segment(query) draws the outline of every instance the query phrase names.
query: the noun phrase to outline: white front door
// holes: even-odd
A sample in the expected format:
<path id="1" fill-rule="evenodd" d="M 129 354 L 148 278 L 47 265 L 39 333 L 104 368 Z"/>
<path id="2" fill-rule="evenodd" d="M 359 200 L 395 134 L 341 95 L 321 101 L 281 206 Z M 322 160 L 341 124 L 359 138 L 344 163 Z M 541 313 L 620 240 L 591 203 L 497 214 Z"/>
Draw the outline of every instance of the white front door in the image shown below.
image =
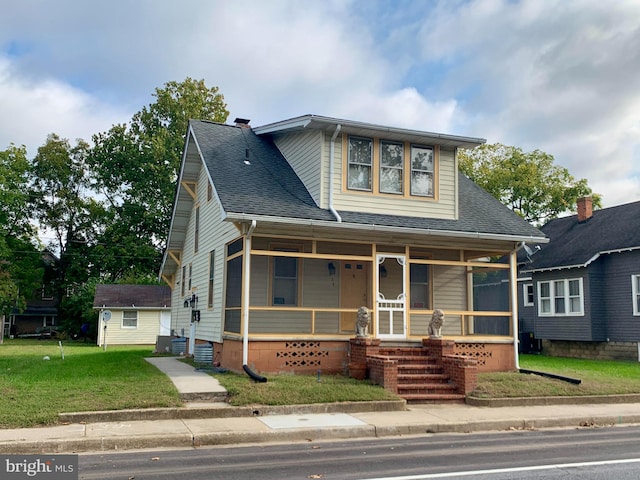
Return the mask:
<path id="1" fill-rule="evenodd" d="M 378 338 L 385 339 L 406 339 L 407 328 L 406 313 L 406 259 L 405 255 L 387 254 L 377 254 L 376 292 L 377 326 L 376 330 Z"/>

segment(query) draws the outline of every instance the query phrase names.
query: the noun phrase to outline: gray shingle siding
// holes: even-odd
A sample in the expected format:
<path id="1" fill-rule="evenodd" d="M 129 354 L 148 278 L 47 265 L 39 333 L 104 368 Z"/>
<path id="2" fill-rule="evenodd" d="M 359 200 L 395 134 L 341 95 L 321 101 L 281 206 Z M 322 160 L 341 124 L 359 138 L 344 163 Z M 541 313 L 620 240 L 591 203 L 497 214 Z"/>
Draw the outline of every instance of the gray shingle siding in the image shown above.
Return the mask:
<path id="1" fill-rule="evenodd" d="M 535 303 L 535 337 L 540 339 L 559 340 L 590 341 L 594 340 L 592 331 L 591 310 L 587 300 L 590 292 L 589 283 L 586 269 L 573 269 L 569 270 L 561 270 L 538 273 L 533 275 L 534 286 L 536 294 Z M 576 279 L 583 278 L 584 308 L 584 315 L 580 316 L 540 316 L 538 313 L 538 282 L 565 279 Z"/>
<path id="2" fill-rule="evenodd" d="M 519 327 L 519 331 L 529 333 L 534 332 L 536 308 L 534 299 L 534 306 L 524 306 L 524 299 L 525 299 L 523 286 L 533 282 L 529 280 L 530 281 L 524 281 L 518 282 L 518 309 Z M 534 297 L 535 295 L 535 286 L 534 288 Z"/>
<path id="3" fill-rule="evenodd" d="M 608 255 L 602 259 L 605 267 L 606 277 L 604 300 L 607 312 L 606 317 L 608 327 L 606 336 L 612 341 L 640 341 L 640 316 L 633 316 L 632 290 L 631 276 L 640 274 L 640 251 L 632 251 Z"/>

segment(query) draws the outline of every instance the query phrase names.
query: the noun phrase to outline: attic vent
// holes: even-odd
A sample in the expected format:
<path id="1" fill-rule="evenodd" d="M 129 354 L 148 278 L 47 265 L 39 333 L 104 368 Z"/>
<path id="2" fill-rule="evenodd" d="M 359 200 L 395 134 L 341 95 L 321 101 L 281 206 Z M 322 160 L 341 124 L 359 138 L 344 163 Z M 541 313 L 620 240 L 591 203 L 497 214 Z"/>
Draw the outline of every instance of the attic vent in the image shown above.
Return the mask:
<path id="1" fill-rule="evenodd" d="M 251 120 L 238 117 L 234 121 L 235 125 L 238 127 L 246 128 L 250 128 L 249 124 Z"/>

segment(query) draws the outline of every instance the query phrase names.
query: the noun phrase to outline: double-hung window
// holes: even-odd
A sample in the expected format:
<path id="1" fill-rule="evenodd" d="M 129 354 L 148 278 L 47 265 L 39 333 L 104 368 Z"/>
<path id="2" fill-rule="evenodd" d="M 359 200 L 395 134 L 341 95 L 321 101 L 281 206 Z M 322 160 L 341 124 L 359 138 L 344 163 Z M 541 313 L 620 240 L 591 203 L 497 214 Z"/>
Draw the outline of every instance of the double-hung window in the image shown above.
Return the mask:
<path id="1" fill-rule="evenodd" d="M 430 286 L 429 277 L 430 279 L 429 265 L 421 264 L 410 264 L 410 294 L 411 308 L 416 309 L 431 309 L 431 304 Z"/>
<path id="2" fill-rule="evenodd" d="M 434 197 L 434 151 L 432 147 L 417 146 L 413 145 L 411 147 L 411 195 L 430 197 Z"/>
<path id="3" fill-rule="evenodd" d="M 273 257 L 273 305 L 277 305 L 296 306 L 298 293 L 298 259 L 293 257 Z"/>
<path id="4" fill-rule="evenodd" d="M 397 142 L 383 141 L 380 142 L 380 193 L 403 194 L 404 172 L 404 144 Z"/>
<path id="5" fill-rule="evenodd" d="M 357 190 L 372 191 L 372 174 L 373 152 L 373 141 L 367 138 L 353 137 L 349 137 L 348 146 L 348 188 Z"/>
<path id="6" fill-rule="evenodd" d="M 209 269 L 208 300 L 207 304 L 208 308 L 213 308 L 214 300 L 215 275 L 215 250 L 211 250 L 209 254 Z"/>
<path id="7" fill-rule="evenodd" d="M 138 325 L 138 312 L 135 310 L 124 310 L 123 313 L 122 328 L 131 328 L 135 329 Z"/>
<path id="8" fill-rule="evenodd" d="M 640 316 L 640 274 L 632 275 L 631 280 L 632 278 L 632 289 L 633 311 L 633 316 Z"/>
<path id="9" fill-rule="evenodd" d="M 583 283 L 581 278 L 575 279 L 566 279 L 538 282 L 538 312 L 540 316 L 576 316 L 583 315 L 584 298 L 583 289 Z"/>
<path id="10" fill-rule="evenodd" d="M 533 284 L 529 283 L 525 284 L 523 284 L 523 306 L 528 307 L 533 306 L 534 304 L 534 295 Z"/>

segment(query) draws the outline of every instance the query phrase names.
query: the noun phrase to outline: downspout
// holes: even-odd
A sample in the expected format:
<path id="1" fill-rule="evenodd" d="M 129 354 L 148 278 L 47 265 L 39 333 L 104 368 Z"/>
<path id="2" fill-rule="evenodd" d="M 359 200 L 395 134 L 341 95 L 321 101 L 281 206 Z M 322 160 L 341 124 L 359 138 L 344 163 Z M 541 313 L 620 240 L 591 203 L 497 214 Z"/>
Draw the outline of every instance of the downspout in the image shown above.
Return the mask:
<path id="1" fill-rule="evenodd" d="M 256 374 L 248 367 L 248 338 L 249 324 L 250 284 L 251 249 L 252 235 L 257 223 L 254 218 L 246 234 L 245 239 L 243 282 L 242 310 L 243 314 L 243 369 L 255 382 L 267 382 L 266 378 Z"/>
<path id="2" fill-rule="evenodd" d="M 519 341 L 518 320 L 517 271 L 517 252 L 524 247 L 525 242 L 520 242 L 516 248 L 510 253 L 509 263 L 510 267 L 509 271 L 510 275 L 510 282 L 509 280 L 510 290 L 511 311 L 512 319 L 514 352 L 515 366 L 516 370 L 520 370 L 519 363 L 518 347 Z"/>
<path id="3" fill-rule="evenodd" d="M 338 212 L 335 209 L 333 205 L 333 193 L 334 171 L 334 164 L 335 142 L 336 139 L 341 130 L 341 126 L 342 125 L 338 124 L 332 136 L 330 144 L 330 154 L 329 177 L 329 209 L 336 219 L 338 223 L 342 222 L 342 219 Z"/>
<path id="4" fill-rule="evenodd" d="M 249 316 L 249 300 L 250 278 L 250 270 L 251 256 L 250 258 L 252 234 L 255 229 L 257 224 L 256 220 L 252 220 L 249 228 L 246 234 L 245 241 L 243 284 L 243 303 L 242 307 L 243 315 L 243 366 L 248 365 L 248 338 Z"/>

